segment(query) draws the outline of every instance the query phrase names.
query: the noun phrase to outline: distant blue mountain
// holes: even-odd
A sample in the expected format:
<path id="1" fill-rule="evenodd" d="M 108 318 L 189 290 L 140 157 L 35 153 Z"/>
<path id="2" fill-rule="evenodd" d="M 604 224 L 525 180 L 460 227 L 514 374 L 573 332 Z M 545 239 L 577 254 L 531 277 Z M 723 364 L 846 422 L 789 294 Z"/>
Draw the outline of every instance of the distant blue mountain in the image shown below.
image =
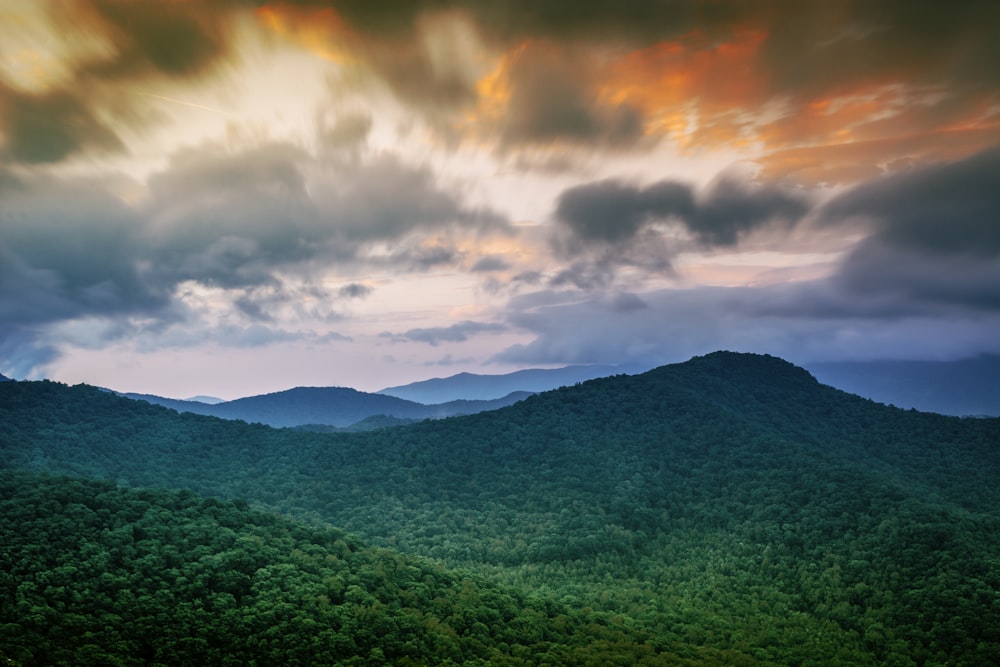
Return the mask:
<path id="1" fill-rule="evenodd" d="M 528 369 L 505 374 L 492 375 L 463 373 L 444 378 L 436 378 L 383 389 L 377 393 L 426 404 L 442 403 L 457 400 L 487 400 L 496 399 L 516 391 L 537 393 L 597 378 L 621 374 L 634 374 L 648 370 L 649 366 L 589 365 L 577 365 L 554 369 Z"/>
<path id="2" fill-rule="evenodd" d="M 11 381 L 11 379 L 6 377 L 1 374 L 0 375 L 0 381 Z"/>
<path id="3" fill-rule="evenodd" d="M 1000 416 L 1000 355 L 984 355 L 978 357 L 946 362 L 926 361 L 884 361 L 816 363 L 805 366 L 820 382 L 879 402 L 904 408 L 957 416 Z"/>
<path id="4" fill-rule="evenodd" d="M 172 399 L 146 394 L 126 393 L 122 396 L 167 407 L 178 411 L 265 424 L 276 427 L 294 427 L 306 425 L 349 427 L 376 416 L 382 416 L 404 420 L 419 420 L 471 414 L 508 406 L 529 396 L 530 392 L 514 392 L 498 399 L 486 401 L 455 401 L 432 405 L 426 405 L 386 395 L 367 393 L 344 387 L 299 387 L 279 392 L 242 398 L 215 404 Z M 390 425 L 393 421 L 387 420 L 383 424 Z"/>
<path id="5" fill-rule="evenodd" d="M 214 396 L 198 395 L 199 396 L 190 397 L 183 400 L 193 402 L 198 402 L 206 404 L 213 405 L 220 403 L 225 402 L 225 400 Z"/>

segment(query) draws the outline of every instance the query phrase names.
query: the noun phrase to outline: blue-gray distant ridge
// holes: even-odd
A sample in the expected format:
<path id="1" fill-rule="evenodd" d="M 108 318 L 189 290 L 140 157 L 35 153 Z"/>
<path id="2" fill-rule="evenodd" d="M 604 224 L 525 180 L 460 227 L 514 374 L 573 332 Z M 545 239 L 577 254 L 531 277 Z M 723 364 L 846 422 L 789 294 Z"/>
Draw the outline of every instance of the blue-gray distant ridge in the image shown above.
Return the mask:
<path id="1" fill-rule="evenodd" d="M 539 393 L 593 379 L 622 374 L 633 374 L 649 370 L 650 366 L 630 365 L 574 365 L 553 369 L 527 369 L 504 374 L 484 374 L 462 373 L 443 378 L 437 378 L 381 389 L 378 393 L 426 404 L 442 403 L 461 399 L 472 400 L 488 400 L 497 399 L 516 391 Z"/>

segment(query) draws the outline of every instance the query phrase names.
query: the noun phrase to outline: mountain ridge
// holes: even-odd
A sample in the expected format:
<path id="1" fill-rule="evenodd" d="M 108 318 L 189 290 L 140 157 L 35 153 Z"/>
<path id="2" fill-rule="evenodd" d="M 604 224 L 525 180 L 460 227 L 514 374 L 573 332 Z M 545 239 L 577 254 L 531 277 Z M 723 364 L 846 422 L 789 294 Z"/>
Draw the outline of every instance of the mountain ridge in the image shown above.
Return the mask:
<path id="1" fill-rule="evenodd" d="M 611 375 L 649 370 L 649 366 L 631 365 L 573 365 L 554 369 L 541 369 L 533 368 L 495 375 L 464 372 L 442 378 L 434 378 L 382 389 L 375 393 L 390 395 L 422 403 L 438 403 L 461 399 L 487 400 L 504 396 L 512 391 L 525 391 L 535 393 Z"/>
<path id="2" fill-rule="evenodd" d="M 426 405 L 390 396 L 363 392 L 347 387 L 296 387 L 291 389 L 211 404 L 199 402 L 165 398 L 153 395 L 128 393 L 120 394 L 128 398 L 149 402 L 183 412 L 263 424 L 279 428 L 309 425 L 330 426 L 341 428 L 350 427 L 372 417 L 383 416 L 411 420 L 449 417 L 505 407 L 528 396 L 528 392 L 513 392 L 499 399 L 484 401 L 459 400 L 435 405 Z"/>
<path id="3" fill-rule="evenodd" d="M 182 487 L 207 495 L 246 499 L 260 507 L 340 527 L 375 545 L 428 557 L 502 582 L 553 593 L 558 599 L 616 614 L 651 633 L 663 647 L 686 641 L 729 653 L 728 664 L 995 664 L 1000 654 L 1000 606 L 995 605 L 1000 583 L 991 564 L 1000 546 L 1000 450 L 1000 419 L 965 419 L 893 408 L 823 385 L 804 369 L 767 355 L 717 353 L 635 375 L 602 378 L 535 395 L 500 410 L 359 434 L 293 432 L 175 412 L 84 388 L 34 382 L 0 388 L 2 466 L 118 480 L 120 484 Z"/>

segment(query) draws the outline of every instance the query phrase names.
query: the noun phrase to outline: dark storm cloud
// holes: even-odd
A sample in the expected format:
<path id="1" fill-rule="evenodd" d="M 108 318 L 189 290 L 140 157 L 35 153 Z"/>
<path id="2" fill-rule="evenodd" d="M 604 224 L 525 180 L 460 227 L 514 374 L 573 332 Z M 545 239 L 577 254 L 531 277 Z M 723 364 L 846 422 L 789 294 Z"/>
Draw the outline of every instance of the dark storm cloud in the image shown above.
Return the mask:
<path id="1" fill-rule="evenodd" d="M 709 246 L 731 246 L 736 244 L 742 234 L 777 220 L 795 224 L 810 208 L 804 200 L 774 187 L 749 188 L 730 180 L 722 180 L 702 196 L 697 197 L 690 186 L 678 182 L 662 181 L 646 187 L 633 186 L 616 181 L 604 181 L 578 186 L 565 191 L 558 198 L 554 217 L 584 242 L 624 243 L 631 240 L 650 223 L 673 220 L 679 222 L 703 244 Z"/>
<path id="2" fill-rule="evenodd" d="M 0 320 L 9 325 L 45 322 L 76 317 L 87 314 L 108 315 L 135 310 L 154 310 L 166 304 L 166 294 L 143 280 L 133 260 L 141 220 L 133 211 L 93 183 L 67 183 L 45 178 L 23 179 L 18 188 L 2 190 L 3 204 L 0 208 L 0 294 Z"/>
<path id="3" fill-rule="evenodd" d="M 396 341 L 422 342 L 434 346 L 444 343 L 453 343 L 467 341 L 472 336 L 484 333 L 495 333 L 504 331 L 508 328 L 504 324 L 463 321 L 447 327 L 418 328 L 409 330 L 403 333 L 382 333 L 382 337 L 390 338 Z"/>
<path id="4" fill-rule="evenodd" d="M 843 261 L 834 279 L 841 290 L 854 295 L 880 295 L 915 309 L 921 305 L 941 307 L 948 306 L 1000 311 L 1000 149 L 994 148 L 955 163 L 929 166 L 861 185 L 832 200 L 821 212 L 828 224 L 860 218 L 873 228 L 873 233 L 854 247 Z"/>
<path id="5" fill-rule="evenodd" d="M 872 218 L 876 221 L 876 238 L 879 243 L 931 254 L 964 254 L 983 257 L 1000 255 L 1000 148 L 993 148 L 958 162 L 929 166 L 861 185 L 838 197 L 824 207 L 823 214 L 828 220 L 836 221 L 853 216 Z"/>
<path id="6" fill-rule="evenodd" d="M 629 185 L 615 180 L 606 180 L 570 188 L 559 195 L 554 216 L 569 228 L 576 236 L 585 241 L 621 242 L 632 238 L 647 222 L 675 217 L 685 219 L 693 218 L 695 210 L 694 196 L 690 187 L 684 184 L 664 181 L 645 188 Z"/>

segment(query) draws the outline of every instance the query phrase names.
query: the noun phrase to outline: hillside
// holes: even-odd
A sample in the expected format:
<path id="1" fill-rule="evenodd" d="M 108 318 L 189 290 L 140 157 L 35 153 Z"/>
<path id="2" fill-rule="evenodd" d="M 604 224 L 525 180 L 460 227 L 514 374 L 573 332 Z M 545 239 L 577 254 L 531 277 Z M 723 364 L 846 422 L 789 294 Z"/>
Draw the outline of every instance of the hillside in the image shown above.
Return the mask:
<path id="1" fill-rule="evenodd" d="M 383 389 L 376 393 L 393 396 L 425 404 L 442 403 L 459 399 L 474 400 L 493 400 L 518 391 L 536 393 L 571 385 L 592 379 L 614 375 L 639 372 L 641 368 L 633 366 L 592 365 L 579 365 L 553 369 L 527 369 L 505 374 L 482 374 L 462 373 L 444 378 L 436 378 Z"/>
<path id="2" fill-rule="evenodd" d="M 367 547 L 338 530 L 310 528 L 272 515 L 248 510 L 245 503 L 225 503 L 184 492 L 118 490 L 112 484 L 0 472 L 0 542 L 4 545 L 0 575 L 0 661 L 4 665 L 298 665 L 471 664 L 522 665 L 524 656 L 547 656 L 547 662 L 565 664 L 627 659 L 632 664 L 665 665 L 682 663 L 657 651 L 643 634 L 594 613 L 579 613 L 543 599 L 527 597 L 392 551 Z"/>
<path id="3" fill-rule="evenodd" d="M 210 404 L 206 403 L 165 398 L 146 394 L 122 394 L 127 397 L 163 406 L 177 411 L 264 424 L 279 428 L 307 425 L 322 425 L 346 428 L 373 417 L 381 416 L 407 420 L 418 420 L 470 414 L 508 406 L 528 396 L 528 392 L 514 392 L 495 400 L 481 401 L 458 400 L 436 405 L 425 405 L 385 395 L 367 393 L 348 388 L 334 387 L 299 387 L 284 391 Z"/>
<path id="4" fill-rule="evenodd" d="M 755 664 L 996 664 L 1000 659 L 1000 577 L 994 556 L 1000 549 L 1000 419 L 962 419 L 894 409 L 821 385 L 808 372 L 773 357 L 718 353 L 633 376 L 609 377 L 537 395 L 502 410 L 363 434 L 299 433 L 176 413 L 90 389 L 46 383 L 6 383 L 0 389 L 4 466 L 111 479 L 121 484 L 190 488 L 198 493 L 239 498 L 315 522 L 337 525 L 380 545 L 475 571 L 498 582 L 551 595 L 571 606 L 616 613 L 669 649 L 695 645 Z"/>

